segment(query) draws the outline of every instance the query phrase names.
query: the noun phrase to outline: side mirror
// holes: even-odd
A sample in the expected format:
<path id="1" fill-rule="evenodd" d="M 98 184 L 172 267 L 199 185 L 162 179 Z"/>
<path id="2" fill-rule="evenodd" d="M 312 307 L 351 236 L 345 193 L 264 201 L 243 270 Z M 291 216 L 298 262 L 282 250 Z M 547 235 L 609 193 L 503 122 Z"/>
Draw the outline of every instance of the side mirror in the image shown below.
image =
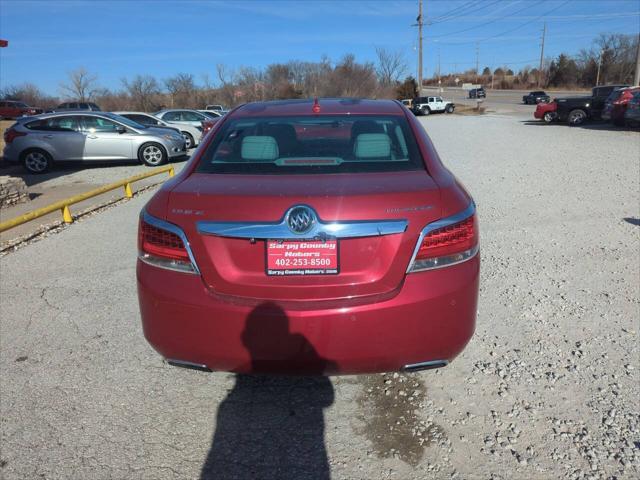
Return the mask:
<path id="1" fill-rule="evenodd" d="M 127 131 L 126 127 L 122 126 L 118 126 L 116 129 L 116 131 L 120 134 L 126 133 Z"/>

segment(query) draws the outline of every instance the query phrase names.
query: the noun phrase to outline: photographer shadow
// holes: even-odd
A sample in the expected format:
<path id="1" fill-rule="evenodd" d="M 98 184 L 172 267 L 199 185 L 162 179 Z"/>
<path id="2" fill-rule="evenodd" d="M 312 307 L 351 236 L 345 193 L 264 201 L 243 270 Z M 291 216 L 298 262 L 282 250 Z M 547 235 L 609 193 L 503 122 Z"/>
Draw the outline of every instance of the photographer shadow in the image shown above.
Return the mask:
<path id="1" fill-rule="evenodd" d="M 255 308 L 248 317 L 242 340 L 251 357 L 250 364 L 238 370 L 259 373 L 274 371 L 286 371 L 298 376 L 278 376 L 238 374 L 233 388 L 219 406 L 211 447 L 201 472 L 200 480 L 249 479 L 319 479 L 330 479 L 330 470 L 324 440 L 324 410 L 334 402 L 334 391 L 330 379 L 322 374 L 336 370 L 333 364 L 319 356 L 313 347 L 303 335 L 289 332 L 289 320 L 284 311 L 275 304 L 265 303 Z"/>

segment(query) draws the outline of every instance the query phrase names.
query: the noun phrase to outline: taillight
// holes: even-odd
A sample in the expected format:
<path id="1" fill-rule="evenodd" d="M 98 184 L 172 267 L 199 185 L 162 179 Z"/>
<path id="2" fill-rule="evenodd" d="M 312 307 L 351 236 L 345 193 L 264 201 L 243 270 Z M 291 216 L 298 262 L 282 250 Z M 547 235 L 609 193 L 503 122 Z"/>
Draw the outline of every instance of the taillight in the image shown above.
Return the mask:
<path id="1" fill-rule="evenodd" d="M 11 144 L 14 139 L 20 137 L 25 136 L 28 134 L 25 132 L 20 132 L 12 128 L 8 128 L 4 133 L 4 140 L 6 144 Z"/>
<path id="2" fill-rule="evenodd" d="M 407 273 L 439 268 L 457 264 L 473 258 L 479 250 L 479 236 L 477 218 L 474 204 L 462 213 L 445 219 L 437 221 L 427 226 L 422 232 Z"/>
<path id="3" fill-rule="evenodd" d="M 157 267 L 189 273 L 199 273 L 191 253 L 185 234 L 179 227 L 151 216 L 143 212 L 140 218 L 138 233 L 138 247 L 140 260 Z"/>

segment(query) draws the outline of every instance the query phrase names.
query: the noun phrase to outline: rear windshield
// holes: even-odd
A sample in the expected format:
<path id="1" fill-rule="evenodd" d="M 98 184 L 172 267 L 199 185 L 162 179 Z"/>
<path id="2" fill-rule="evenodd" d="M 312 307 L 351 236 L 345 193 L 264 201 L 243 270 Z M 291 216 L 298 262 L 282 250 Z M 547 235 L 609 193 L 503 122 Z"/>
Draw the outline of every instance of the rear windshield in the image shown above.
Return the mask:
<path id="1" fill-rule="evenodd" d="M 202 155 L 197 171 L 209 173 L 270 174 L 345 173 L 426 170 L 406 119 L 401 116 L 373 116 L 342 115 L 315 117 L 308 116 L 294 117 L 242 118 L 227 120 L 208 149 Z"/>

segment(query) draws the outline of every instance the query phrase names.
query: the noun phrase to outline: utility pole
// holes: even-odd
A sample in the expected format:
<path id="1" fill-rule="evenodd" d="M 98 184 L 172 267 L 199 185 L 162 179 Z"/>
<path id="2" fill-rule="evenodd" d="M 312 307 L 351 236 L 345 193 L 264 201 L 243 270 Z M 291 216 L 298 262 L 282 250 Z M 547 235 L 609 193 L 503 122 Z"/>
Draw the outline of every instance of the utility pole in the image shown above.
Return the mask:
<path id="1" fill-rule="evenodd" d="M 476 85 L 478 83 L 479 63 L 479 42 L 477 42 L 476 45 L 476 58 L 475 81 Z"/>
<path id="2" fill-rule="evenodd" d="M 441 70 L 440 53 L 440 49 L 438 49 L 438 83 L 439 93 L 442 93 L 441 82 Z"/>
<path id="3" fill-rule="evenodd" d="M 419 96 L 422 92 L 423 82 L 423 34 L 422 30 L 423 24 L 423 1 L 419 0 L 419 14 L 417 18 L 417 24 L 419 31 L 419 47 L 418 70 L 418 80 Z"/>
<path id="4" fill-rule="evenodd" d="M 596 82 L 596 86 L 600 85 L 599 84 L 600 72 L 601 68 L 602 58 L 604 50 L 601 50 L 600 53 L 598 62 L 597 75 Z"/>
<path id="5" fill-rule="evenodd" d="M 639 34 L 638 39 L 637 54 L 635 72 L 633 85 L 636 86 L 640 84 L 640 36 Z"/>
<path id="6" fill-rule="evenodd" d="M 541 85 L 542 81 L 541 81 L 543 73 L 544 48 L 546 33 L 546 21 L 544 24 L 542 36 L 541 48 L 540 63 L 538 73 L 537 85 L 540 89 Z"/>

